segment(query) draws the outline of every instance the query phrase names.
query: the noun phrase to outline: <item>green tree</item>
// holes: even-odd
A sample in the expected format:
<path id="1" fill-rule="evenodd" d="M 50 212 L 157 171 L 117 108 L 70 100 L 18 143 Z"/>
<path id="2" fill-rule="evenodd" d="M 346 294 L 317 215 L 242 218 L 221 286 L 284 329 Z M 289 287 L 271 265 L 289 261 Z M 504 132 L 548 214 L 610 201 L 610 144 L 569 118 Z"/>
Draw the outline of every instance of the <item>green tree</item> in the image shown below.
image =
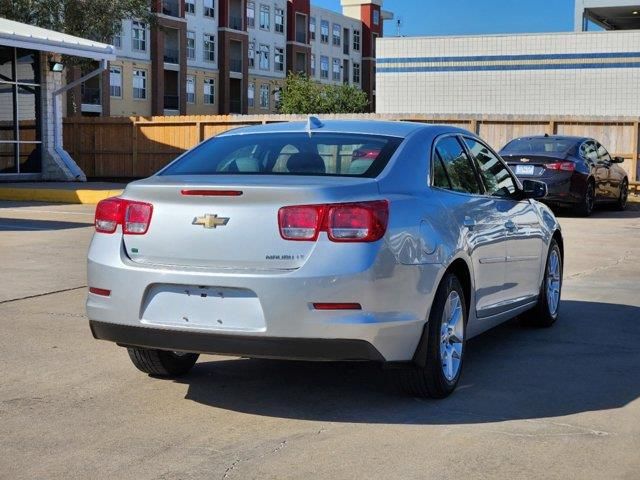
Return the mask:
<path id="1" fill-rule="evenodd" d="M 366 93 L 357 87 L 345 84 L 341 85 L 324 85 L 309 79 L 306 75 L 290 73 L 286 80 L 280 96 L 280 113 L 289 114 L 327 114 L 350 113 L 362 113 L 367 111 L 369 103 Z"/>

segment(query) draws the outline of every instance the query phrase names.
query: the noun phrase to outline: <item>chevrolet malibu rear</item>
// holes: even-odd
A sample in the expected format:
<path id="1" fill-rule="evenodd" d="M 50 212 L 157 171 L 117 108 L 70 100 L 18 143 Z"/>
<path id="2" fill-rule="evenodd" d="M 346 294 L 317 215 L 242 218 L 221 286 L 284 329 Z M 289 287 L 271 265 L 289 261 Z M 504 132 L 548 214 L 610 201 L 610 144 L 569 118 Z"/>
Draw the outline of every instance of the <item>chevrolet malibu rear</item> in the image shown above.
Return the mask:
<path id="1" fill-rule="evenodd" d="M 452 391 L 459 378 L 467 320 L 475 316 L 470 246 L 484 242 L 493 258 L 506 243 L 497 242 L 496 229 L 481 219 L 496 216 L 483 210 L 490 204 L 482 196 L 450 194 L 458 215 L 478 215 L 478 227 L 464 227 L 442 200 L 440 189 L 429 189 L 430 147 L 440 135 L 461 135 L 462 130 L 397 122 L 322 122 L 313 118 L 307 123 L 293 123 L 237 129 L 203 142 L 148 179 L 129 184 L 121 196 L 101 201 L 96 208 L 95 231 L 88 255 L 88 315 L 93 336 L 126 347 L 134 366 L 150 375 L 169 376 L 186 373 L 201 354 L 320 361 L 371 361 L 414 368 L 405 379 L 409 386 L 425 384 L 417 394 L 443 397 Z M 518 197 L 533 221 L 551 213 Z M 479 276 L 505 283 L 493 261 Z M 538 299 L 541 264 L 536 260 L 530 282 Z M 551 239 L 537 232 L 529 259 L 540 255 L 542 238 Z M 508 317 L 503 315 L 473 326 L 477 332 Z M 524 195 L 514 177 L 507 195 Z M 536 303 L 522 303 L 522 293 L 514 290 L 520 312 Z M 436 317 L 433 330 L 426 329 L 430 313 Z M 435 373 L 425 381 L 424 368 Z M 502 309 L 506 303 L 494 293 Z M 452 175 L 462 167 L 454 165 Z"/>

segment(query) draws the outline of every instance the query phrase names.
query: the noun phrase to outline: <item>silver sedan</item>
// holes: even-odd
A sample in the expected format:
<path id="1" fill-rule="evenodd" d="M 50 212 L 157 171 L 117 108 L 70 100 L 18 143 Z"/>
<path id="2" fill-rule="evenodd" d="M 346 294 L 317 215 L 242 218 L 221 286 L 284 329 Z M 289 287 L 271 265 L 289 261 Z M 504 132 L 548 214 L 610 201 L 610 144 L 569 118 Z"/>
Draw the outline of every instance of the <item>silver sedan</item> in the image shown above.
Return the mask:
<path id="1" fill-rule="evenodd" d="M 520 183 L 500 157 L 482 140 L 468 131 L 451 127 L 398 122 L 322 121 L 312 117 L 307 123 L 285 123 L 232 130 L 200 144 L 148 179 L 130 183 L 122 196 L 102 201 L 96 208 L 95 232 L 88 255 L 88 315 L 93 336 L 127 347 L 132 362 L 145 373 L 169 376 L 184 374 L 194 365 L 200 353 L 320 361 L 374 361 L 393 367 L 403 387 L 413 395 L 443 397 L 452 392 L 460 379 L 466 340 L 517 315 L 534 325 L 547 328 L 557 320 L 562 282 L 563 240 L 559 225 L 549 208 L 534 200 L 547 194 L 545 185 L 531 180 Z"/>

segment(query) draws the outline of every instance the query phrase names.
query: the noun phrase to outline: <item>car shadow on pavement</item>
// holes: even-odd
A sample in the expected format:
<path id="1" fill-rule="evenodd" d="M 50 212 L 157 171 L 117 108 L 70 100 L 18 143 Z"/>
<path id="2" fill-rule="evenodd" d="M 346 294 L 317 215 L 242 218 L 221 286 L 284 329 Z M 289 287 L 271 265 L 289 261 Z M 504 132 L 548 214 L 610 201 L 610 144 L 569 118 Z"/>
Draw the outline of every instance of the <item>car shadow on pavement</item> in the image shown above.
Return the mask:
<path id="1" fill-rule="evenodd" d="M 466 424 L 563 416 L 582 412 L 620 408 L 640 396 L 640 308 L 632 306 L 563 300 L 560 320 L 553 328 L 537 330 L 523 327 L 516 321 L 509 322 L 468 342 L 465 369 L 457 391 L 446 400 L 425 400 L 408 397 L 398 390 L 377 364 L 315 363 L 243 359 L 212 361 L 202 358 L 190 375 L 177 380 L 188 385 L 187 399 L 209 406 L 263 416 L 333 422 L 404 424 Z"/>
<path id="2" fill-rule="evenodd" d="M 19 231 L 35 231 L 58 230 L 62 230 L 78 228 L 84 228 L 93 226 L 93 222 L 76 222 L 47 220 L 38 220 L 0 217 L 0 232 Z"/>

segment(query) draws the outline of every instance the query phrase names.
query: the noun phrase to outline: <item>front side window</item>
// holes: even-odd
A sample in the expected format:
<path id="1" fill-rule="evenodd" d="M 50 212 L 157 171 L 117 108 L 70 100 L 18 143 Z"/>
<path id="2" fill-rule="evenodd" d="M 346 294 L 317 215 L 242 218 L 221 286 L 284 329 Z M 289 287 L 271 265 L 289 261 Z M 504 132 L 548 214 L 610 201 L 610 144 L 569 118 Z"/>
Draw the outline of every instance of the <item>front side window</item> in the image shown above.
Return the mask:
<path id="1" fill-rule="evenodd" d="M 204 104 L 215 104 L 215 79 L 204 79 Z"/>
<path id="2" fill-rule="evenodd" d="M 464 137 L 465 142 L 469 150 L 477 163 L 478 171 L 485 187 L 485 191 L 487 195 L 505 198 L 509 198 L 513 196 L 517 190 L 515 182 L 512 177 L 508 168 L 487 146 L 474 139 Z"/>
<path id="3" fill-rule="evenodd" d="M 329 61 L 328 57 L 324 56 L 321 56 L 320 63 L 320 71 L 321 75 L 320 75 L 322 79 L 328 79 L 329 75 Z"/>
<path id="4" fill-rule="evenodd" d="M 247 3 L 247 24 L 249 28 L 254 28 L 255 26 L 255 2 L 251 1 Z"/>
<path id="5" fill-rule="evenodd" d="M 310 39 L 311 41 L 315 41 L 316 37 L 316 21 L 315 17 L 310 17 L 309 29 L 310 35 Z"/>
<path id="6" fill-rule="evenodd" d="M 259 68 L 262 70 L 270 70 L 270 46 L 261 44 L 259 48 Z"/>
<path id="7" fill-rule="evenodd" d="M 596 146 L 598 157 L 598 161 L 601 163 L 611 162 L 611 157 L 605 147 L 600 144 L 600 143 L 596 142 Z"/>
<path id="8" fill-rule="evenodd" d="M 340 46 L 341 44 L 341 26 L 338 24 L 333 24 L 333 32 L 332 41 L 334 46 Z"/>
<path id="9" fill-rule="evenodd" d="M 361 39 L 361 34 L 359 30 L 354 30 L 353 33 L 353 50 L 356 51 L 360 51 Z"/>
<path id="10" fill-rule="evenodd" d="M 338 59 L 333 59 L 333 62 L 332 77 L 334 81 L 339 81 L 341 77 L 341 61 Z"/>
<path id="11" fill-rule="evenodd" d="M 325 44 L 329 42 L 329 22 L 325 20 L 321 20 L 321 42 Z"/>
<path id="12" fill-rule="evenodd" d="M 203 0 L 204 8 L 204 16 L 207 17 L 213 18 L 215 17 L 215 13 L 214 0 Z"/>
<path id="13" fill-rule="evenodd" d="M 250 69 L 255 67 L 255 43 L 251 41 L 248 45 L 248 59 Z"/>
<path id="14" fill-rule="evenodd" d="M 145 23 L 137 21 L 132 21 L 132 46 L 133 50 L 142 51 L 146 51 L 146 27 Z"/>
<path id="15" fill-rule="evenodd" d="M 274 13 L 274 17 L 275 31 L 278 33 L 284 33 L 284 10 L 280 8 L 275 8 Z"/>
<path id="16" fill-rule="evenodd" d="M 134 69 L 133 72 L 133 99 L 146 99 L 146 71 Z"/>
<path id="17" fill-rule="evenodd" d="M 195 59 L 195 32 L 189 31 L 187 33 L 187 58 L 192 60 Z"/>
<path id="18" fill-rule="evenodd" d="M 203 49 L 203 57 L 205 61 L 215 62 L 215 36 L 211 34 L 204 34 Z"/>
<path id="19" fill-rule="evenodd" d="M 274 56 L 274 66 L 276 71 L 283 72 L 284 70 L 284 49 L 282 48 L 277 48 L 276 46 Z"/>
<path id="20" fill-rule="evenodd" d="M 481 190 L 473 167 L 471 161 L 457 138 L 453 137 L 446 137 L 437 141 L 434 158 L 432 159 L 433 173 L 433 185 L 450 190 L 464 193 L 479 194 Z M 442 173 L 437 170 L 437 160 L 439 160 L 445 173 L 446 182 L 444 182 Z M 436 183 L 436 175 L 438 179 L 439 184 Z"/>
<path id="21" fill-rule="evenodd" d="M 187 153 L 159 174 L 164 175 L 212 175 L 235 174 L 270 175 L 307 175 L 375 178 L 380 174 L 403 139 L 378 135 L 362 134 L 317 132 L 312 135 L 302 132 L 288 133 L 261 133 L 245 135 L 231 135 L 214 137 Z M 269 85 L 263 84 L 261 88 L 261 106 L 265 105 L 262 101 L 268 102 Z"/>
<path id="22" fill-rule="evenodd" d="M 265 30 L 269 30 L 270 28 L 270 7 L 266 5 L 260 5 L 260 28 Z"/>
<path id="23" fill-rule="evenodd" d="M 579 152 L 582 158 L 583 158 L 589 162 L 594 164 L 598 162 L 598 154 L 596 146 L 594 141 L 587 141 L 582 143 L 580 147 Z"/>
<path id="24" fill-rule="evenodd" d="M 185 0 L 184 7 L 185 5 L 185 11 L 186 13 L 195 14 L 195 0 Z"/>
<path id="25" fill-rule="evenodd" d="M 248 106 L 250 107 L 254 107 L 255 105 L 255 84 L 252 82 L 248 84 Z"/>
<path id="26" fill-rule="evenodd" d="M 122 71 L 121 67 L 110 67 L 110 96 L 119 98 L 122 97 Z"/>
<path id="27" fill-rule="evenodd" d="M 186 97 L 187 103 L 191 103 L 191 104 L 195 103 L 195 77 L 193 76 L 187 76 L 186 81 Z"/>
<path id="28" fill-rule="evenodd" d="M 268 109 L 269 107 L 269 85 L 267 84 L 262 84 L 260 88 L 260 107 L 263 109 Z"/>

